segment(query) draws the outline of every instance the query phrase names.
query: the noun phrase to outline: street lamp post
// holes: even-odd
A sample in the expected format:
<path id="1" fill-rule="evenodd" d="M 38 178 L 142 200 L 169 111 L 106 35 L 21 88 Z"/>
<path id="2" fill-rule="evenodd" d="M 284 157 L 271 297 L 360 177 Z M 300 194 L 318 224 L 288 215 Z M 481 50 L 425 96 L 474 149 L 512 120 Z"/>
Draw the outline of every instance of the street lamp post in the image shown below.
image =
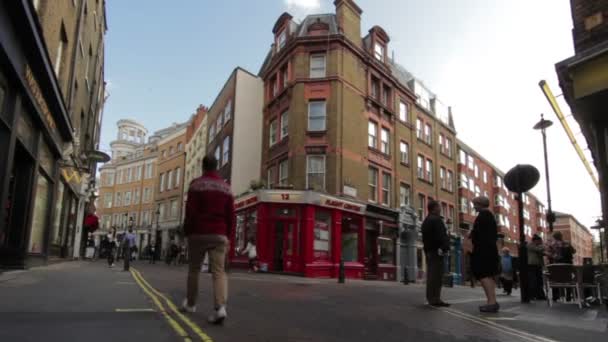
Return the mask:
<path id="1" fill-rule="evenodd" d="M 156 215 L 156 226 L 154 232 L 152 245 L 154 246 L 154 250 L 152 253 L 151 257 L 151 261 L 153 264 L 155 263 L 156 253 L 158 253 L 157 238 L 159 226 L 160 210 L 160 204 L 159 204 L 155 213 Z"/>
<path id="2" fill-rule="evenodd" d="M 546 140 L 546 129 L 554 123 L 550 120 L 543 119 L 545 115 L 541 114 L 541 120 L 535 124 L 533 128 L 541 131 L 543 142 L 544 159 L 545 167 L 545 173 L 547 192 L 547 198 L 548 212 L 546 216 L 549 226 L 549 230 L 552 234 L 554 226 L 553 225 L 555 221 L 555 215 L 552 211 L 550 184 L 549 170 L 548 163 L 548 156 Z"/>
<path id="3" fill-rule="evenodd" d="M 129 232 L 125 231 L 123 238 L 123 242 L 124 264 L 124 271 L 129 271 L 130 267 L 131 251 L 130 241 L 131 240 L 127 239 L 127 234 L 129 234 Z M 129 218 L 129 230 L 133 229 L 134 220 L 132 216 L 130 217 Z"/>

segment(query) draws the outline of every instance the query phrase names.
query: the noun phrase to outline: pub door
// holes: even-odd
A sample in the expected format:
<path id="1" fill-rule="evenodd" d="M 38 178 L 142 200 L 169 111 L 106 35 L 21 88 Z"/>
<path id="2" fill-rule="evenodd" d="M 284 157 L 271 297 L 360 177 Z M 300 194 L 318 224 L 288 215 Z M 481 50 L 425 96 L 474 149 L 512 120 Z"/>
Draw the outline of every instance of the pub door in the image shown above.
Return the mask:
<path id="1" fill-rule="evenodd" d="M 365 279 L 377 279 L 378 269 L 378 232 L 374 230 L 366 230 L 365 247 L 365 266 Z"/>
<path id="2" fill-rule="evenodd" d="M 273 268 L 275 272 L 298 272 L 299 261 L 298 257 L 300 253 L 297 248 L 298 244 L 298 230 L 297 221 L 293 219 L 279 219 L 275 221 L 274 244 L 274 249 Z"/>

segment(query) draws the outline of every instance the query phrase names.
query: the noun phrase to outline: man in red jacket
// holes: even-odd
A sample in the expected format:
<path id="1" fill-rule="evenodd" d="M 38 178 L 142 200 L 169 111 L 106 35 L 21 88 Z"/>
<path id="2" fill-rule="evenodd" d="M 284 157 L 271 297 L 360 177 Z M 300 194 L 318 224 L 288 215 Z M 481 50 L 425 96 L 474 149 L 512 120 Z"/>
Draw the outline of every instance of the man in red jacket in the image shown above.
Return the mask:
<path id="1" fill-rule="evenodd" d="M 186 213 L 184 225 L 184 231 L 188 239 L 190 257 L 187 288 L 187 296 L 182 305 L 182 310 L 186 312 L 196 312 L 195 306 L 198 292 L 198 281 L 204 252 L 208 253 L 212 276 L 215 302 L 215 312 L 207 319 L 210 323 L 221 324 L 227 316 L 226 310 L 227 294 L 227 278 L 224 267 L 229 243 L 228 238 L 232 229 L 234 220 L 234 198 L 229 185 L 216 172 L 218 162 L 214 156 L 206 156 L 203 160 L 203 176 L 193 180 L 189 187 L 186 205 Z"/>

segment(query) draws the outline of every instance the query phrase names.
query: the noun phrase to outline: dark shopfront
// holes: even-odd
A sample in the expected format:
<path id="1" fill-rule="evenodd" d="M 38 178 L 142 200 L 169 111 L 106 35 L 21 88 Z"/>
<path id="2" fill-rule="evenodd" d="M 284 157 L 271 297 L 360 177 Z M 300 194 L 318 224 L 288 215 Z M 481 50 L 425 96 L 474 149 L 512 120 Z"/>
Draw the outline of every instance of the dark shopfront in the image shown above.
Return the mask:
<path id="1" fill-rule="evenodd" d="M 279 190 L 260 190 L 240 197 L 236 201 L 235 206 L 237 211 L 235 229 L 232 239 L 230 256 L 233 266 L 247 267 L 247 257 L 239 254 L 246 246 L 249 239 L 253 238 L 256 243 L 258 257 L 261 269 L 267 271 L 302 275 L 308 277 L 338 277 L 340 258 L 344 260 L 346 277 L 360 279 L 373 270 L 373 276 L 367 275 L 371 279 L 394 279 L 395 239 L 386 228 L 369 233 L 368 227 L 376 225 L 378 219 L 366 217 L 366 205 L 352 200 L 311 191 Z M 371 220 L 371 226 L 366 224 L 366 220 Z M 378 255 L 370 259 L 369 254 Z M 391 240 L 384 244 L 385 239 Z"/>
<path id="2" fill-rule="evenodd" d="M 59 164 L 63 144 L 72 140 L 72 129 L 53 69 L 46 51 L 30 1 L 0 1 L 0 205 L 0 267 L 25 267 L 30 264 L 44 262 L 49 253 L 50 241 L 56 234 L 53 228 L 61 226 L 53 224 L 57 221 L 55 210 L 63 208 L 53 203 L 63 202 L 58 193 L 61 187 Z"/>

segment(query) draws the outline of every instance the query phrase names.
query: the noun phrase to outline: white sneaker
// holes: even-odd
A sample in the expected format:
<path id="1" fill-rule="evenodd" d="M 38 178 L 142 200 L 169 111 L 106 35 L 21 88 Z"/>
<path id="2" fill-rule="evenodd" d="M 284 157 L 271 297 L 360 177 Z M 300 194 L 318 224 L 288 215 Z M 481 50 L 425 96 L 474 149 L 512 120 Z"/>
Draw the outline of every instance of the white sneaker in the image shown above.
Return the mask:
<path id="1" fill-rule="evenodd" d="M 226 308 L 225 306 L 221 306 L 221 307 L 208 317 L 208 322 L 211 324 L 215 324 L 220 325 L 218 324 L 223 324 L 223 322 L 227 316 Z"/>
<path id="2" fill-rule="evenodd" d="M 187 298 L 183 300 L 181 309 L 180 310 L 180 311 L 185 312 L 192 313 L 196 312 L 196 306 L 189 306 L 188 303 Z"/>

